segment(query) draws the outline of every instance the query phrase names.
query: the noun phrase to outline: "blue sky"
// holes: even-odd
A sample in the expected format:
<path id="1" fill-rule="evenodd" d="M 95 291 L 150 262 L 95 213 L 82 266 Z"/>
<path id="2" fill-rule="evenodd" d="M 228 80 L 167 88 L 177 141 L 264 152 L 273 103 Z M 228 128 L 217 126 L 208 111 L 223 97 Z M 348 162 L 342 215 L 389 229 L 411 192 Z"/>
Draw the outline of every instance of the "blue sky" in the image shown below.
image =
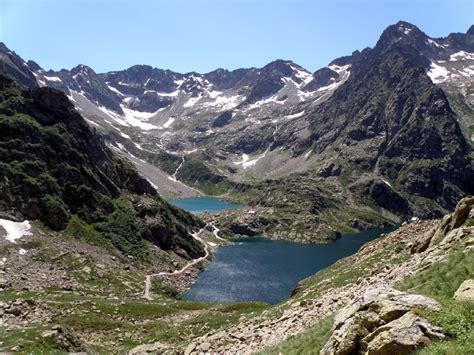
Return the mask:
<path id="1" fill-rule="evenodd" d="M 278 58 L 289 59 L 312 71 L 324 66 L 334 58 L 349 54 L 354 50 L 374 45 L 384 28 L 400 20 L 411 22 L 432 37 L 445 36 L 451 32 L 465 32 L 474 21 L 474 2 L 470 0 L 447 0 L 443 1 L 409 0 L 312 0 L 154 0 L 0 0 L 0 40 L 25 59 L 33 59 L 46 69 L 70 68 L 79 64 L 87 64 L 98 72 L 123 69 L 135 64 L 145 64 L 182 72 L 194 71 L 207 72 L 220 67 L 231 69 L 242 67 L 258 67 Z"/>

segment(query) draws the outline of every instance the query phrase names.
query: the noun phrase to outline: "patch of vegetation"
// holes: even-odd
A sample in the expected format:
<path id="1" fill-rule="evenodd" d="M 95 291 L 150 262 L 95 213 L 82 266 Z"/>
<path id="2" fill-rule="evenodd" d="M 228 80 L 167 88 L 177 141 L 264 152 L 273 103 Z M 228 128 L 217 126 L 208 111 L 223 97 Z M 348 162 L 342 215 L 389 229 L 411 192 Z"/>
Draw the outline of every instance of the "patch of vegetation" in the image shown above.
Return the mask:
<path id="1" fill-rule="evenodd" d="M 116 203 L 114 212 L 108 215 L 103 222 L 99 222 L 93 225 L 95 228 L 119 250 L 125 255 L 140 261 L 144 261 L 148 260 L 149 256 L 148 248 L 146 248 L 145 235 L 148 231 L 147 226 L 134 216 L 133 212 L 126 206 L 120 203 Z"/>
<path id="2" fill-rule="evenodd" d="M 282 354 L 318 354 L 332 334 L 332 326 L 335 318 L 332 315 L 325 318 L 299 334 L 290 337 L 283 342 L 275 346 L 269 347 L 258 353 L 259 355 Z"/>
<path id="3" fill-rule="evenodd" d="M 80 239 L 92 244 L 100 246 L 105 246 L 109 245 L 99 232 L 92 226 L 86 223 L 82 220 L 76 215 L 73 215 L 64 231 L 65 235 Z"/>
<path id="4" fill-rule="evenodd" d="M 27 250 L 34 249 L 39 249 L 43 245 L 43 241 L 40 238 L 36 237 L 32 237 L 32 238 L 24 240 L 21 240 L 20 243 L 21 247 Z"/>
<path id="5" fill-rule="evenodd" d="M 50 329 L 47 326 L 35 325 L 27 328 L 2 330 L 2 334 L 0 344 L 0 351 L 7 351 L 13 349 L 17 349 L 16 351 L 27 354 L 64 354 L 64 350 L 58 349 L 57 344 L 48 339 L 42 339 L 40 334 L 44 331 Z"/>
<path id="6" fill-rule="evenodd" d="M 474 225 L 474 218 L 469 218 L 464 222 L 464 226 L 469 227 L 473 227 Z"/>
<path id="7" fill-rule="evenodd" d="M 177 178 L 182 181 L 191 186 L 195 186 L 205 193 L 211 195 L 215 195 L 227 192 L 233 184 L 226 177 L 215 172 L 213 170 L 197 157 L 187 156 L 182 166 L 177 173 Z"/>
<path id="8" fill-rule="evenodd" d="M 470 354 L 474 346 L 474 323 L 473 304 L 466 302 L 460 302 L 453 300 L 453 295 L 463 281 L 472 278 L 474 274 L 474 254 L 470 253 L 464 253 L 458 249 L 449 254 L 445 261 L 432 264 L 429 268 L 397 284 L 396 287 L 401 290 L 412 290 L 427 296 L 433 297 L 439 301 L 441 305 L 441 311 L 426 312 L 426 316 L 435 324 L 439 325 L 451 338 L 450 340 L 439 341 L 433 342 L 429 347 L 419 352 L 422 354 Z"/>
<path id="9" fill-rule="evenodd" d="M 442 299 L 448 299 L 452 298 L 455 292 L 463 281 L 473 277 L 474 273 L 474 253 L 465 253 L 459 250 L 456 250 L 448 255 L 445 261 L 436 263 L 432 265 L 426 270 L 419 273 L 414 276 L 404 280 L 395 286 L 401 290 L 412 290 L 425 295 Z"/>
<path id="10" fill-rule="evenodd" d="M 151 292 L 155 295 L 160 295 L 178 299 L 179 297 L 180 299 L 180 292 L 176 289 L 170 286 L 165 284 L 158 278 L 153 278 L 152 281 Z"/>

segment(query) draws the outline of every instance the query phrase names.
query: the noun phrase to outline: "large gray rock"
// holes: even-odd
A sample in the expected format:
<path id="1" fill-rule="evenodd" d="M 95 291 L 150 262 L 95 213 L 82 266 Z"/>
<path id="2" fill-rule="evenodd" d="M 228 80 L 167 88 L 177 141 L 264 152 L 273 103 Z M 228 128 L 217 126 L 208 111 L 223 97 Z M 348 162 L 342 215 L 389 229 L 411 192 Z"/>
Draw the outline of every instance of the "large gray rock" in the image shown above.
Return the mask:
<path id="1" fill-rule="evenodd" d="M 321 351 L 321 354 L 339 355 L 356 353 L 369 354 L 405 354 L 429 343 L 430 338 L 444 338 L 440 329 L 432 325 L 424 318 L 415 314 L 412 310 L 419 309 L 435 310 L 439 309 L 439 304 L 434 300 L 424 296 L 401 292 L 386 286 L 380 286 L 369 289 L 358 299 L 338 312 L 335 317 L 334 330 L 332 335 Z"/>
<path id="2" fill-rule="evenodd" d="M 378 328 L 360 341 L 361 348 L 360 349 L 362 353 L 373 354 L 397 354 L 404 355 L 422 347 L 427 346 L 432 338 L 446 338 L 440 328 L 432 325 L 426 319 L 411 312 L 407 312 L 401 317 Z"/>
<path id="3" fill-rule="evenodd" d="M 474 279 L 469 279 L 471 280 L 466 280 L 460 285 L 458 289 L 455 293 L 454 298 L 459 301 L 474 301 Z"/>

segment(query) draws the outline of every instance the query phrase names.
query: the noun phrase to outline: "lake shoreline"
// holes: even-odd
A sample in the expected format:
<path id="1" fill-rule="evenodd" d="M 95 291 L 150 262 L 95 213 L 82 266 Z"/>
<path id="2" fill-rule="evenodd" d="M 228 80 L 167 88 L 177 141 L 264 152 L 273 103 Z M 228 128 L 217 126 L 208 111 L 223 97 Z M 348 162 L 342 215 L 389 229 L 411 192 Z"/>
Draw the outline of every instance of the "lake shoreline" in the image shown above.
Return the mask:
<path id="1" fill-rule="evenodd" d="M 302 243 L 297 240 L 273 239 L 263 234 L 232 233 L 228 230 L 221 231 L 215 224 L 218 215 L 239 213 L 252 216 L 253 210 L 242 205 L 228 203 L 223 198 L 207 197 L 194 197 L 192 198 L 168 201 L 176 206 L 198 215 L 206 222 L 208 227 L 202 234 L 202 242 L 209 251 L 209 258 L 190 268 L 185 275 L 169 275 L 163 278 L 178 288 L 182 297 L 189 300 L 210 303 L 243 302 L 247 301 L 262 302 L 273 304 L 287 299 L 300 281 L 332 264 L 341 258 L 354 254 L 361 246 L 385 233 L 389 232 L 393 229 L 374 229 L 353 233 L 345 233 L 334 240 L 325 240 L 325 243 Z M 267 287 L 273 295 L 263 294 L 261 290 L 250 291 L 251 285 L 262 285 L 269 280 L 273 280 L 271 285 Z M 281 268 L 280 262 L 274 260 L 275 255 L 281 255 L 282 264 L 288 263 L 288 259 L 293 260 L 287 268 Z M 232 265 L 233 251 L 243 252 Z M 203 294 L 203 290 L 215 296 L 210 298 Z M 242 279 L 234 278 L 239 272 L 243 273 Z M 233 295 L 222 295 L 227 291 L 236 293 Z M 279 270 L 276 279 L 272 270 Z M 253 279 L 244 279 L 253 273 Z M 250 264 L 242 264 L 242 260 L 247 260 Z M 220 267 L 227 268 L 226 270 L 215 270 Z M 216 285 L 212 279 L 219 280 Z"/>

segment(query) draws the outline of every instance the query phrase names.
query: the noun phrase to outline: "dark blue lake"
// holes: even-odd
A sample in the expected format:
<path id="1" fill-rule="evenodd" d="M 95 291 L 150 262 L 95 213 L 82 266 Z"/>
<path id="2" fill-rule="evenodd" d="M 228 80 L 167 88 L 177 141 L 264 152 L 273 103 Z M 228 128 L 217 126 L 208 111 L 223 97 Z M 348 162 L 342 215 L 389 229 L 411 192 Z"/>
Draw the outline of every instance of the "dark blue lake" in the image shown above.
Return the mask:
<path id="1" fill-rule="evenodd" d="M 334 263 L 341 258 L 354 254 L 362 245 L 393 229 L 376 229 L 368 231 L 344 235 L 333 243 L 325 244 L 305 244 L 282 241 L 274 241 L 259 237 L 255 237 L 235 240 L 234 244 L 220 247 L 215 254 L 213 260 L 205 271 L 200 273 L 197 280 L 184 295 L 186 299 L 198 301 L 222 303 L 222 302 L 259 301 L 275 304 L 288 298 L 292 291 L 299 281 Z M 188 199 L 181 200 L 180 207 L 192 212 L 205 210 L 216 211 L 217 206 L 214 199 L 199 197 L 190 203 Z M 225 202 L 219 202 L 228 206 Z M 205 203 L 211 201 L 210 205 Z"/>
<path id="2" fill-rule="evenodd" d="M 211 197 L 192 197 L 190 198 L 178 199 L 168 200 L 169 203 L 185 210 L 194 213 L 202 213 L 206 211 L 211 212 L 217 212 L 221 210 L 242 208 L 244 206 L 237 204 L 229 203 L 219 199 Z"/>
<path id="3" fill-rule="evenodd" d="M 207 269 L 200 273 L 198 279 L 184 296 L 190 300 L 210 302 L 260 301 L 274 304 L 288 298 L 299 281 L 334 263 L 341 258 L 354 254 L 363 244 L 376 238 L 388 230 L 373 230 L 352 234 L 346 234 L 331 244 L 303 244 L 284 241 L 273 241 L 259 237 L 247 238 L 233 245 L 220 247 L 217 251 L 213 260 Z"/>

